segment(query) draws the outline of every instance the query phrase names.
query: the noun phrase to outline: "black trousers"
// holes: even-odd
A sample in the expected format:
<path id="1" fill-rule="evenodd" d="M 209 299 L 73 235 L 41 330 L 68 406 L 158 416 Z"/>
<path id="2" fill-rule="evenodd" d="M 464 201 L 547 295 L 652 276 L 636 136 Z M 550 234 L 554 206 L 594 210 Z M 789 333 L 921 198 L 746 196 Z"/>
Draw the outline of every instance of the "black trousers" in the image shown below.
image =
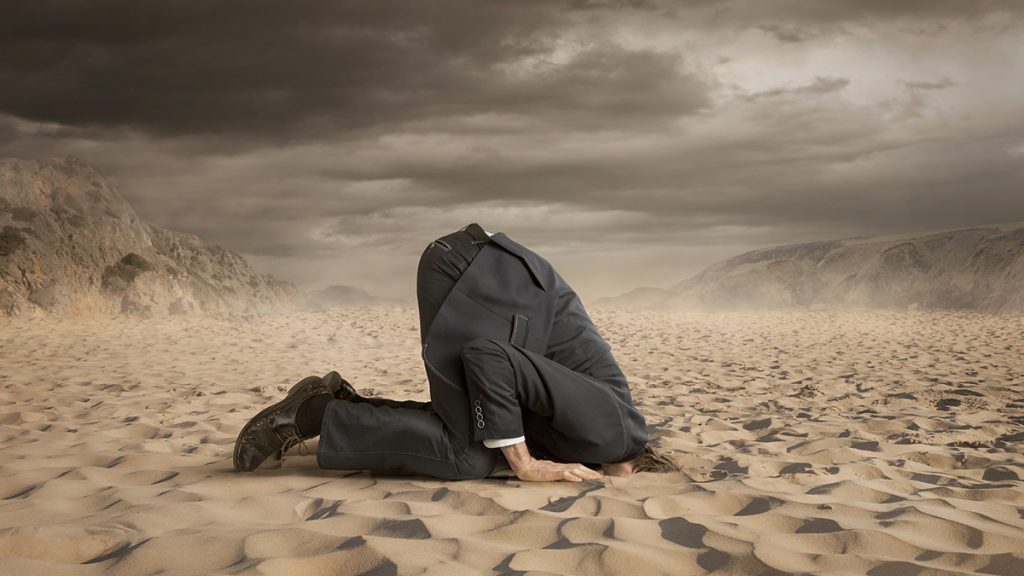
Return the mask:
<path id="1" fill-rule="evenodd" d="M 549 459 L 597 464 L 622 460 L 625 452 L 636 452 L 636 439 L 624 438 L 624 431 L 609 423 L 622 422 L 621 405 L 602 378 L 623 378 L 616 366 L 605 374 L 576 372 L 550 359 L 506 342 L 478 337 L 464 344 L 461 355 L 466 372 L 466 390 L 431 385 L 431 402 L 403 401 L 367 398 L 359 401 L 331 400 L 326 411 L 317 452 L 318 464 L 325 469 L 364 469 L 382 473 L 419 474 L 448 479 L 481 478 L 494 470 L 500 451 L 484 447 L 477 420 L 483 417 L 474 407 L 475 401 L 483 399 L 488 407 L 487 438 L 526 436 L 531 452 Z M 421 255 L 417 272 L 417 292 L 421 337 L 425 336 L 443 301 L 487 241 L 487 235 L 475 224 L 432 241 Z M 582 418 L 580 406 L 587 407 Z"/>

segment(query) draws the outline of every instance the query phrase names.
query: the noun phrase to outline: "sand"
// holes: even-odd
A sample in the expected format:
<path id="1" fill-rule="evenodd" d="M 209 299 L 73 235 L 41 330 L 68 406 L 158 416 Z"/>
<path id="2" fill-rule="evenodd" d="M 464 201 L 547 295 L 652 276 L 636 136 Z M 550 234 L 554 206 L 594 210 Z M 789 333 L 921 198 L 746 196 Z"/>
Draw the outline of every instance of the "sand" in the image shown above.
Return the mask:
<path id="1" fill-rule="evenodd" d="M 246 420 L 304 376 L 338 370 L 356 386 L 396 398 L 425 398 L 426 379 L 419 358 L 416 312 L 411 306 L 304 313 L 245 321 L 21 318 L 0 320 L 0 572 L 7 574 L 474 574 L 495 571 L 570 574 L 1024 574 L 1024 316 L 926 312 L 644 313 L 604 310 L 591 312 L 630 379 L 653 436 L 682 467 L 681 473 L 636 475 L 580 484 L 528 483 L 505 477 L 460 482 L 319 470 L 314 456 L 291 453 L 280 467 L 239 475 L 230 468 L 234 437 Z"/>

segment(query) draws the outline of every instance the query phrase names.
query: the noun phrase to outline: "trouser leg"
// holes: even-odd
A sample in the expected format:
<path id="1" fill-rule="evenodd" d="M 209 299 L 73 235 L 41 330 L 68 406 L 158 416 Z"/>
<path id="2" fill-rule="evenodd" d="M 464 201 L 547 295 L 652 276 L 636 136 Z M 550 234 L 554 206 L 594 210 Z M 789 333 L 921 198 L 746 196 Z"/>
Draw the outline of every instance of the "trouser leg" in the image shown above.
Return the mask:
<path id="1" fill-rule="evenodd" d="M 648 439 L 643 418 L 630 401 L 614 393 L 612 384 L 590 375 L 574 371 L 544 356 L 508 343 L 490 339 L 478 338 L 464 344 L 462 355 L 472 407 L 480 409 L 474 425 L 474 438 L 478 440 L 526 436 L 534 447 L 553 458 L 568 462 L 607 463 L 620 461 L 639 453 Z"/>
<path id="2" fill-rule="evenodd" d="M 333 400 L 327 407 L 317 451 L 318 464 L 324 469 L 363 469 L 381 473 L 404 474 L 422 474 L 445 479 L 479 478 L 487 475 L 493 469 L 495 458 L 493 451 L 485 449 L 468 450 L 468 446 L 481 444 L 472 441 L 467 424 L 460 429 L 448 426 L 436 411 L 364 402 L 351 402 L 344 400 Z"/>
<path id="3" fill-rule="evenodd" d="M 431 383 L 430 402 L 401 401 L 367 398 L 355 401 L 335 400 L 328 404 L 318 448 L 318 462 L 321 467 L 333 469 L 365 469 L 377 472 L 424 474 L 442 478 L 478 478 L 487 475 L 493 468 L 497 454 L 473 439 L 465 389 Z M 447 235 L 430 244 L 421 257 L 417 273 L 417 297 L 421 322 L 421 334 L 425 334 L 449 291 L 481 249 L 468 233 L 460 231 Z"/>

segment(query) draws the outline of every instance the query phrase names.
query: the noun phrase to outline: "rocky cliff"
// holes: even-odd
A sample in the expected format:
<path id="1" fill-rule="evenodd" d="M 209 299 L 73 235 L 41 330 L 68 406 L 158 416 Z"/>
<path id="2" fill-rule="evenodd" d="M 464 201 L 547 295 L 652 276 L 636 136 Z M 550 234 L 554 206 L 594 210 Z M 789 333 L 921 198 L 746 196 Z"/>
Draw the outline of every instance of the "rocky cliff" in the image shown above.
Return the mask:
<path id="1" fill-rule="evenodd" d="M 781 246 L 748 252 L 714 265 L 667 290 L 630 293 L 596 302 L 600 305 L 648 309 L 701 308 L 765 308 L 774 309 L 804 307 L 917 308 L 970 309 L 992 311 L 1024 311 L 1024 223 L 896 236 L 852 238 Z"/>
<path id="2" fill-rule="evenodd" d="M 304 300 L 291 284 L 253 271 L 242 256 L 191 235 L 165 230 L 141 220 L 129 204 L 98 172 L 74 157 L 33 161 L 14 159 L 0 159 L 0 316 L 36 312 L 118 312 L 146 316 L 186 314 L 249 314 L 293 309 L 304 305 Z"/>

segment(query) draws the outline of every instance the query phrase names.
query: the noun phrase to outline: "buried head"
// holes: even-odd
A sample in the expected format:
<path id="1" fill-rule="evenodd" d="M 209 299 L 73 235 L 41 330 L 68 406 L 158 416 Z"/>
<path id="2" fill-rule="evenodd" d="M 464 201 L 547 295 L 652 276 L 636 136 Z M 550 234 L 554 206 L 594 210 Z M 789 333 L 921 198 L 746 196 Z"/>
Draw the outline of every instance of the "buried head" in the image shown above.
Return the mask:
<path id="1" fill-rule="evenodd" d="M 603 469 L 606 474 L 613 476 L 624 476 L 632 473 L 647 472 L 665 473 L 678 471 L 679 467 L 667 456 L 659 450 L 654 448 L 649 444 L 645 444 L 643 451 L 636 458 L 616 463 L 604 464 Z"/>

